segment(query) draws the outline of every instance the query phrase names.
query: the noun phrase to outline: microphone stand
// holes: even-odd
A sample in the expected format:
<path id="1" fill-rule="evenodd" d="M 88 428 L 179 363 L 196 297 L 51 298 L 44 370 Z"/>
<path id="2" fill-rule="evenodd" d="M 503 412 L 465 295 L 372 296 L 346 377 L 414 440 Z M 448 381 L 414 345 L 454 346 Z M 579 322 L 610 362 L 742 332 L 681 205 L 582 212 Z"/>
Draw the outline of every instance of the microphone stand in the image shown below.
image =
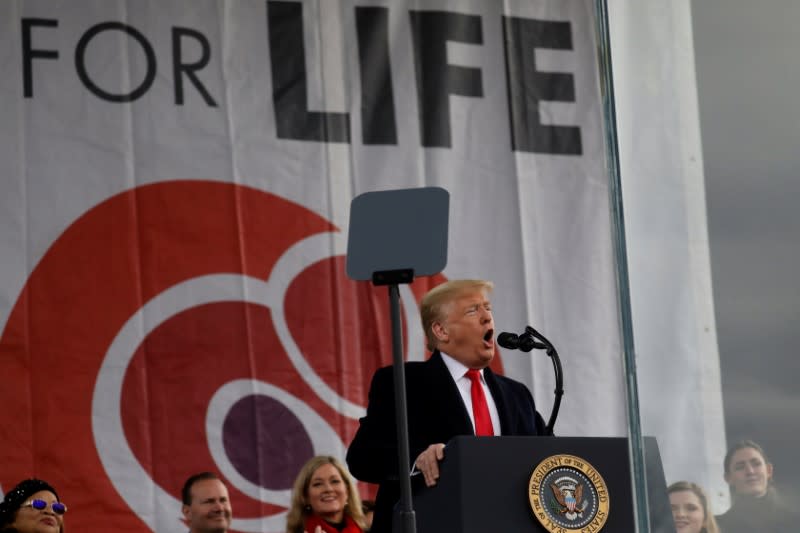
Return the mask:
<path id="1" fill-rule="evenodd" d="M 557 351 L 551 342 L 536 330 L 530 326 L 526 326 L 525 331 L 519 338 L 519 350 L 527 352 L 533 349 L 544 349 L 546 353 L 551 359 L 553 364 L 555 379 L 555 398 L 552 411 L 546 427 L 546 435 L 550 436 L 554 435 L 553 430 L 560 406 L 561 400 L 564 393 L 562 366 Z"/>

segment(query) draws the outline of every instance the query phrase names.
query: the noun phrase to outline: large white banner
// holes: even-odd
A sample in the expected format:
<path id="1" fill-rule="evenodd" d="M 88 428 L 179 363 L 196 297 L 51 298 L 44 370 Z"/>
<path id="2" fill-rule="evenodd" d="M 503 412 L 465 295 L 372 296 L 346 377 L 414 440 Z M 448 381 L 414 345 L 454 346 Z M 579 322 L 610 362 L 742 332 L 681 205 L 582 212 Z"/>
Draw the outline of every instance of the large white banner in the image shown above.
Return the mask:
<path id="1" fill-rule="evenodd" d="M 371 372 L 392 360 L 385 292 L 345 279 L 344 263 L 350 199 L 366 191 L 428 186 L 443 186 L 451 195 L 448 264 L 443 275 L 402 288 L 408 359 L 425 357 L 416 306 L 423 291 L 444 278 L 479 277 L 495 280 L 494 309 L 498 330 L 518 331 L 531 323 L 558 347 L 567 381 L 557 435 L 626 435 L 621 355 L 593 1 L 235 1 L 83 1 L 56 4 L 36 1 L 0 3 L 0 281 L 0 364 L 4 376 L 0 394 L 0 483 L 3 489 L 32 474 L 49 480 L 68 504 L 71 531 L 181 532 L 179 489 L 187 475 L 207 469 L 220 471 L 233 496 L 236 532 L 283 531 L 290 488 L 299 466 L 314 453 L 342 455 L 363 412 Z M 528 383 L 545 418 L 551 413 L 553 384 L 550 361 L 541 353 L 501 353 L 494 368 Z"/>

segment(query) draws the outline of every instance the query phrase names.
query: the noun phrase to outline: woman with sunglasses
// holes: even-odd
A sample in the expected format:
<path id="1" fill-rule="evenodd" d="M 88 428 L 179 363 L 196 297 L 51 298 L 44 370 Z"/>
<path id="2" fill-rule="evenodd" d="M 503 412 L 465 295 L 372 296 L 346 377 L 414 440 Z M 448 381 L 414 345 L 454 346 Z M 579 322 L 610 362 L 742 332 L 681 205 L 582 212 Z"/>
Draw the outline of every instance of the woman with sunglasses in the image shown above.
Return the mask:
<path id="1" fill-rule="evenodd" d="M 32 478 L 21 482 L 8 492 L 0 505 L 0 533 L 64 533 L 64 518 L 67 508 L 59 499 L 55 489 L 45 481 Z"/>

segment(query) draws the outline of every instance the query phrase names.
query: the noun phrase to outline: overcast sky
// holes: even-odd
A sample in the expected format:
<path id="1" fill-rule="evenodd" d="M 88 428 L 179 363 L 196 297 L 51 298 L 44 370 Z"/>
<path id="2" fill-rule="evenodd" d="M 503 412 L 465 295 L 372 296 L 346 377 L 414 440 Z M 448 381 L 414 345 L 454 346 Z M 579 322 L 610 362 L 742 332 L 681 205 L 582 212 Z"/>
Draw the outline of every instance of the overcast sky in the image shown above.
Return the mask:
<path id="1" fill-rule="evenodd" d="M 798 485 L 800 465 L 796 460 L 796 445 L 800 437 L 800 282 L 800 206 L 800 2 L 793 0 L 693 0 L 692 9 L 713 280 L 728 441 L 751 437 L 762 442 L 773 458 L 778 483 Z"/>

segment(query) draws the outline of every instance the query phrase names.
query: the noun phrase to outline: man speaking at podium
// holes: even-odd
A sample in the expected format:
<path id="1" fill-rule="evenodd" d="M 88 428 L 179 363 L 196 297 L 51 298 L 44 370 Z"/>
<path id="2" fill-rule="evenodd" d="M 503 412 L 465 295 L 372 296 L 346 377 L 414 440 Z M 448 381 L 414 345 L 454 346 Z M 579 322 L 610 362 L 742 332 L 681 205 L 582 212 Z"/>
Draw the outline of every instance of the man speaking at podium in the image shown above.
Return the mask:
<path id="1" fill-rule="evenodd" d="M 452 280 L 435 287 L 422 298 L 420 313 L 428 347 L 434 353 L 426 362 L 405 362 L 410 457 L 414 460 L 414 474 L 419 473 L 427 486 L 435 485 L 439 476 L 439 461 L 444 458 L 446 442 L 459 435 L 496 436 L 502 435 L 529 436 L 545 434 L 545 423 L 535 408 L 533 396 L 524 384 L 493 373 L 488 367 L 495 354 L 495 332 L 490 299 L 493 283 L 481 280 Z M 347 462 L 352 474 L 359 480 L 379 484 L 372 533 L 390 533 L 392 529 L 392 511 L 400 496 L 398 460 L 392 366 L 379 369 L 372 379 L 366 416 L 360 419 L 360 426 L 348 450 Z"/>

